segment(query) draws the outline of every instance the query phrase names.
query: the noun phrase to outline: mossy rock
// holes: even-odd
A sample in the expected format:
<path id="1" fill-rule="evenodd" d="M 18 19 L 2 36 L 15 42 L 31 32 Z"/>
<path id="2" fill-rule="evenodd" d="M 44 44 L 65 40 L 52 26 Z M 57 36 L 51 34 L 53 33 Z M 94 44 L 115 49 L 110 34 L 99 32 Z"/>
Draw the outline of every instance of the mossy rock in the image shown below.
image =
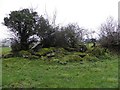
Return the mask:
<path id="1" fill-rule="evenodd" d="M 63 48 L 57 48 L 56 47 L 55 52 L 61 54 L 66 54 L 67 52 L 68 51 Z"/>
<path id="2" fill-rule="evenodd" d="M 32 55 L 31 54 L 29 51 L 21 50 L 20 52 L 19 50 L 18 56 L 25 58 L 27 58 Z"/>
<path id="3" fill-rule="evenodd" d="M 75 52 L 74 55 L 78 55 L 81 59 L 82 58 L 86 56 L 86 53 L 79 52 Z"/>
<path id="4" fill-rule="evenodd" d="M 69 59 L 70 63 L 71 62 L 83 61 L 83 59 L 77 55 L 71 55 Z"/>
<path id="5" fill-rule="evenodd" d="M 62 65 L 66 65 L 68 63 L 66 62 L 58 62 Z"/>
<path id="6" fill-rule="evenodd" d="M 65 50 L 68 50 L 66 51 L 70 52 L 76 51 L 75 48 L 66 47 Z"/>
<path id="7" fill-rule="evenodd" d="M 96 61 L 100 60 L 98 58 L 94 56 L 90 56 L 88 53 L 83 59 L 86 61 L 94 61 L 92 62 Z"/>
<path id="8" fill-rule="evenodd" d="M 56 62 L 58 63 L 59 61 L 59 59 L 55 58 L 51 61 Z"/>
<path id="9" fill-rule="evenodd" d="M 40 49 L 37 53 L 36 51 L 36 55 L 41 56 L 45 56 L 50 53 L 55 52 L 55 48 L 53 47 L 49 48 L 44 48 Z"/>
<path id="10" fill-rule="evenodd" d="M 61 59 L 67 62 L 75 62 L 82 61 L 82 58 L 77 55 L 68 55 L 66 56 L 65 56 L 62 58 Z"/>
<path id="11" fill-rule="evenodd" d="M 48 48 L 41 48 L 37 53 L 36 51 L 35 55 L 40 57 L 45 56 L 49 57 L 47 58 L 54 57 L 63 57 L 64 55 L 68 55 L 68 52 L 63 48 L 59 48 L 52 47 Z"/>
<path id="12" fill-rule="evenodd" d="M 31 55 L 28 57 L 30 60 L 39 59 L 39 57 L 34 55 Z"/>
<path id="13" fill-rule="evenodd" d="M 62 65 L 66 65 L 67 63 L 67 61 L 58 61 L 56 62 Z"/>
<path id="14" fill-rule="evenodd" d="M 7 54 L 3 54 L 1 58 L 9 58 L 14 57 L 14 54 L 13 53 L 9 53 Z"/>
<path id="15" fill-rule="evenodd" d="M 50 58 L 55 56 L 55 53 L 53 52 L 46 55 L 49 59 Z"/>

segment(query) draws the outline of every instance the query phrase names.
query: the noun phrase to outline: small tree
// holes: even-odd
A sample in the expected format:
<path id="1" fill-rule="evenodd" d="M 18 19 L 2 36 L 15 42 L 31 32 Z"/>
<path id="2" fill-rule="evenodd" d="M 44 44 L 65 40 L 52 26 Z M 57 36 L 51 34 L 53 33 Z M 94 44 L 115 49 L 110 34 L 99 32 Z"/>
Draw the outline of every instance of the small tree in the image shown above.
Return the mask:
<path id="1" fill-rule="evenodd" d="M 50 47 L 54 46 L 54 42 L 55 36 L 54 38 L 55 28 L 53 28 L 52 24 L 51 26 L 48 19 L 46 19 L 42 16 L 41 15 L 38 21 L 36 26 L 37 30 L 37 35 L 39 36 L 41 43 L 43 46 L 44 47 Z"/>
<path id="2" fill-rule="evenodd" d="M 77 30 L 80 28 L 76 26 L 78 25 L 70 24 L 68 25 L 64 28 L 63 29 L 65 34 L 66 42 L 68 43 L 69 47 L 72 47 L 73 49 L 76 45 L 77 43 L 78 45 L 78 39 L 79 41 L 77 34 Z"/>
<path id="3" fill-rule="evenodd" d="M 17 43 L 19 43 L 19 49 L 17 49 L 17 51 L 22 50 L 28 50 L 29 48 L 30 41 L 28 40 L 30 36 L 33 36 L 31 35 L 35 34 L 35 28 L 37 20 L 38 14 L 37 16 L 37 12 L 35 12 L 29 9 L 21 9 L 23 10 L 13 11 L 9 14 L 9 16 L 4 18 L 4 22 L 3 24 L 9 28 L 11 32 L 12 32 L 16 35 L 17 39 L 14 38 Z M 14 49 L 13 51 L 15 51 Z M 15 45 L 15 42 L 14 43 Z"/>
<path id="4" fill-rule="evenodd" d="M 115 20 L 111 17 L 107 19 L 106 23 L 105 23 L 101 25 L 100 34 L 100 44 L 104 47 L 111 49 L 116 49 L 114 48 L 118 49 L 120 46 L 120 32 L 119 25 L 117 25 L 118 23 L 114 21 Z"/>
<path id="5" fill-rule="evenodd" d="M 55 33 L 56 35 L 56 39 L 55 37 L 56 41 L 55 44 L 56 42 L 56 46 L 63 47 L 67 47 L 74 48 L 82 41 L 83 37 L 83 29 L 82 28 L 78 28 L 80 27 L 76 24 L 67 24 L 69 25 L 60 28 L 60 30 Z"/>

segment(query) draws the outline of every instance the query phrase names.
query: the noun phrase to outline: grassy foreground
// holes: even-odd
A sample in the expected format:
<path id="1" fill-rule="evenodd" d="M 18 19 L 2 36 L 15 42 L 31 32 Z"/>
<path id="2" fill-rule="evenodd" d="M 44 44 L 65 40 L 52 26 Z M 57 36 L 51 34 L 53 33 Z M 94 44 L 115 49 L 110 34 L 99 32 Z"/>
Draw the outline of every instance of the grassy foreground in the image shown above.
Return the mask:
<path id="1" fill-rule="evenodd" d="M 66 65 L 61 65 L 59 64 L 57 65 L 53 63 L 47 62 L 40 60 L 29 60 L 21 58 L 7 58 L 9 59 L 4 59 L 3 62 L 2 69 L 3 67 L 2 76 L 3 76 L 2 79 L 3 79 L 2 84 L 3 88 L 15 87 L 22 88 L 34 88 L 32 87 L 39 88 L 63 88 L 61 87 L 68 88 L 114 88 L 118 87 L 118 62 L 117 58 L 112 58 L 115 60 L 105 60 L 104 62 L 100 62 L 100 61 L 92 63 L 93 62 L 87 62 L 83 64 L 77 63 L 69 63 Z"/>

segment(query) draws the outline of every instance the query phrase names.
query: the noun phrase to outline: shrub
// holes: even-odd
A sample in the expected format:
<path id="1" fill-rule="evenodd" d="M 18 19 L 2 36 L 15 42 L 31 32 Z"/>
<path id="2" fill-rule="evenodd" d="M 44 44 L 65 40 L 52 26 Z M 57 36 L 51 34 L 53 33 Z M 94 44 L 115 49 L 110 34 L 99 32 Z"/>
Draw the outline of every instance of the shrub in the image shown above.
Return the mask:
<path id="1" fill-rule="evenodd" d="M 99 57 L 101 60 L 108 59 L 110 60 L 111 59 L 111 55 L 108 53 L 104 53 L 106 54 Z"/>
<path id="2" fill-rule="evenodd" d="M 75 51 L 74 55 L 77 55 L 82 58 L 86 56 L 86 53 L 76 52 Z"/>
<path id="3" fill-rule="evenodd" d="M 104 48 L 95 47 L 94 49 L 93 47 L 93 51 L 92 49 L 91 53 L 98 58 L 101 56 L 104 56 L 106 52 L 105 52 Z"/>
<path id="4" fill-rule="evenodd" d="M 18 41 L 13 41 L 11 45 L 12 52 L 15 53 L 21 50 L 20 43 L 16 42 Z"/>
<path id="5" fill-rule="evenodd" d="M 81 52 L 86 52 L 87 50 L 87 46 L 82 44 L 83 45 L 79 45 L 76 49 L 76 51 Z"/>

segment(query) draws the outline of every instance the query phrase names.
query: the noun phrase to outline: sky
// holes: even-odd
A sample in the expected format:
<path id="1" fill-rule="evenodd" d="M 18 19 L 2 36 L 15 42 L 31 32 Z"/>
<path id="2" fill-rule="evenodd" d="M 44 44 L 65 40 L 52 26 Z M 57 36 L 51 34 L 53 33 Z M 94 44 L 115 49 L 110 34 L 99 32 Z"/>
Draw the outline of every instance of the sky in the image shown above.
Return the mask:
<path id="1" fill-rule="evenodd" d="M 32 8 L 36 11 L 37 11 L 39 15 L 47 13 L 48 16 L 51 20 L 53 16 L 54 11 L 55 13 L 56 11 L 56 24 L 63 25 L 67 25 L 69 23 L 79 23 L 77 24 L 81 27 L 84 27 L 90 30 L 92 30 L 98 32 L 98 30 L 101 24 L 104 23 L 107 18 L 111 16 L 115 18 L 117 21 L 118 15 L 118 1 L 120 0 L 0 0 L 0 40 L 1 40 L 10 36 L 9 31 L 6 26 L 5 26 L 1 24 L 3 21 L 4 17 L 6 17 L 9 13 L 10 15 L 10 11 L 18 10 L 26 8 Z"/>

